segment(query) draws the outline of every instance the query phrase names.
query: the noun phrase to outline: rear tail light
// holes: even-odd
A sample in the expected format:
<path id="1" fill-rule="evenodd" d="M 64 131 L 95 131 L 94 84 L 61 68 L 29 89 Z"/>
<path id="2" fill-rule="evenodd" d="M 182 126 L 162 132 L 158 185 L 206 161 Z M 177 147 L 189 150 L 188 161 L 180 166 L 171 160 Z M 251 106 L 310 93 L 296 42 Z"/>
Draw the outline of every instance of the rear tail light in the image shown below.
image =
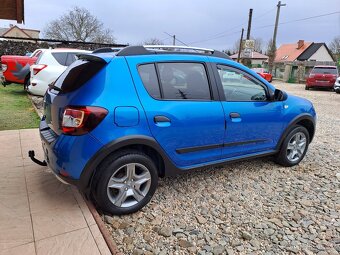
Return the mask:
<path id="1" fill-rule="evenodd" d="M 33 68 L 33 75 L 35 75 L 45 68 L 47 67 L 47 65 L 41 64 L 37 65 Z"/>
<path id="2" fill-rule="evenodd" d="M 5 72 L 7 69 L 7 64 L 2 64 L 1 66 L 2 72 Z"/>
<path id="3" fill-rule="evenodd" d="M 87 133 L 91 131 L 98 126 L 98 125 L 106 116 L 108 112 L 106 109 L 100 107 L 82 106 L 69 106 L 65 108 L 63 115 L 61 127 L 63 133 L 69 135 L 82 135 Z"/>

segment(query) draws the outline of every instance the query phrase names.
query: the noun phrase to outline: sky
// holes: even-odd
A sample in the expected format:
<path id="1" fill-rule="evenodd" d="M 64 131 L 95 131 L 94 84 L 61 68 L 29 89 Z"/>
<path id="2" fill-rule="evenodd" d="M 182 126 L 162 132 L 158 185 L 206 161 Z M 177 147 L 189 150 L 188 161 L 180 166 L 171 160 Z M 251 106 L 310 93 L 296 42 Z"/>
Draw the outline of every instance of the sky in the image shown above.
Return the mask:
<path id="1" fill-rule="evenodd" d="M 176 44 L 184 43 L 191 46 L 211 48 L 220 50 L 233 49 L 235 43 L 240 37 L 242 27 L 247 30 L 249 8 L 253 8 L 253 18 L 251 36 L 262 39 L 264 47 L 273 35 L 277 1 L 273 0 L 159 0 L 126 0 L 122 1 L 114 0 L 25 0 L 25 25 L 18 25 L 22 27 L 36 29 L 43 31 L 49 21 L 57 18 L 71 9 L 75 6 L 85 7 L 94 15 L 103 22 L 105 27 L 112 29 L 117 43 L 138 44 L 150 38 L 158 38 L 165 44 L 172 44 L 172 38 L 165 33 L 174 34 L 180 40 Z M 288 23 L 279 25 L 277 37 L 277 45 L 296 42 L 300 39 L 313 42 L 329 42 L 336 36 L 340 36 L 340 0 L 281 0 L 287 5 L 281 8 L 280 23 Z M 332 13 L 339 12 L 331 15 L 299 21 L 293 21 L 314 16 Z M 0 20 L 0 27 L 5 27 L 15 21 Z"/>

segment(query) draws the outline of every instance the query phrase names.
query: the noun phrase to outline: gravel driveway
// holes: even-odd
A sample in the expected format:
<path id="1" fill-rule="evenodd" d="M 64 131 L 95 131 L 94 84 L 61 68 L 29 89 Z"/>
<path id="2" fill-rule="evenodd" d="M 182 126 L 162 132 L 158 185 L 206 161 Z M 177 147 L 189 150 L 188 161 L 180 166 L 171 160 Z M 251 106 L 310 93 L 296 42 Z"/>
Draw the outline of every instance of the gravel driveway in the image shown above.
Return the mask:
<path id="1" fill-rule="evenodd" d="M 284 168 L 275 164 L 268 158 L 246 161 L 182 175 L 174 178 L 162 179 L 154 197 L 149 205 L 141 211 L 132 215 L 120 217 L 105 216 L 104 221 L 119 249 L 125 254 L 294 254 L 339 254 L 340 250 L 340 95 L 328 91 L 304 90 L 304 85 L 273 82 L 277 87 L 293 94 L 308 98 L 314 103 L 318 115 L 317 132 L 305 159 L 297 166 L 290 168 Z"/>

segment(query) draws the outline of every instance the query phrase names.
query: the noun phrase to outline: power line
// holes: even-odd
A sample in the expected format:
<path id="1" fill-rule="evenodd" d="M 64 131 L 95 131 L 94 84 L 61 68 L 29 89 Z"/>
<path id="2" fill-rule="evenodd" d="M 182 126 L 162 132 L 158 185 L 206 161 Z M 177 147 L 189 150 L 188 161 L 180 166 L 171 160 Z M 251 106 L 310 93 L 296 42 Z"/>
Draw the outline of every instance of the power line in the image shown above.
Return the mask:
<path id="1" fill-rule="evenodd" d="M 189 44 L 204 42 L 217 39 L 223 37 L 224 37 L 235 34 L 239 34 L 241 30 L 238 30 L 238 31 L 231 34 L 224 35 L 226 34 L 226 33 L 234 30 L 238 28 L 240 28 L 248 22 L 244 22 L 244 23 L 238 25 L 222 32 L 220 32 L 216 34 L 209 36 L 212 38 L 197 41 L 193 42 L 192 42 Z M 253 20 L 257 19 L 257 20 L 262 18 L 273 11 L 276 7 L 273 8 L 265 12 L 264 13 L 253 18 Z"/>
<path id="2" fill-rule="evenodd" d="M 278 24 L 281 25 L 297 22 L 312 19 L 321 17 L 328 16 L 340 13 L 340 11 L 335 12 L 329 13 L 303 18 L 289 21 L 282 22 Z M 241 30 L 228 34 L 223 34 L 226 32 L 223 32 L 215 35 L 219 35 L 214 37 L 202 40 L 192 42 L 189 44 L 194 44 L 198 43 L 205 42 L 217 39 L 224 37 L 227 37 L 235 34 L 239 34 Z M 253 31 L 256 30 L 276 26 L 271 24 L 272 25 L 266 25 L 258 27 L 256 27 L 252 29 Z M 243 25 L 244 24 L 246 24 L 246 22 L 238 26 L 233 27 L 232 29 L 228 30 L 229 31 L 233 30 Z M 272 8 L 271 10 L 264 14 L 263 15 L 263 16 L 267 14 L 273 10 Z M 257 17 L 253 19 L 260 18 L 258 17 Z M 275 6 L 274 10 L 276 8 Z"/>
<path id="3" fill-rule="evenodd" d="M 317 18 L 321 17 L 328 16 L 340 13 L 340 11 L 335 12 L 329 13 L 313 16 L 307 17 L 299 19 L 289 21 L 281 22 L 278 24 L 281 25 L 288 24 L 301 21 Z M 262 27 L 253 28 L 256 30 L 264 28 L 276 26 L 274 25 L 266 25 L 264 26 L 260 26 Z"/>

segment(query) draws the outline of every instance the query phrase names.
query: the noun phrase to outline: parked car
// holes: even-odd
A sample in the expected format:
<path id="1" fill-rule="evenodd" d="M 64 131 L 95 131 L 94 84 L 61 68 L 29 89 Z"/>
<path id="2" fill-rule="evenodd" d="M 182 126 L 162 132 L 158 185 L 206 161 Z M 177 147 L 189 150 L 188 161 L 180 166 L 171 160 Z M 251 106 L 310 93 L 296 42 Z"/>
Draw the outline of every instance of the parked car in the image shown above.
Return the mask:
<path id="1" fill-rule="evenodd" d="M 334 91 L 339 94 L 340 94 L 340 75 L 336 80 L 335 84 L 334 85 Z"/>
<path id="2" fill-rule="evenodd" d="M 269 82 L 272 82 L 272 74 L 269 73 L 269 71 L 263 68 L 252 68 L 252 70 L 253 70 L 261 76 L 266 80 Z"/>
<path id="3" fill-rule="evenodd" d="M 296 165 L 304 158 L 315 131 L 316 114 L 311 101 L 278 90 L 255 72 L 232 60 L 222 52 L 206 49 L 171 46 L 130 46 L 114 53 L 86 54 L 72 64 L 50 87 L 44 97 L 44 114 L 40 124 L 40 132 L 45 159 L 44 163 L 34 157 L 34 151 L 28 152 L 31 159 L 43 165 L 48 165 L 59 180 L 76 185 L 89 197 L 93 198 L 102 211 L 113 214 L 125 214 L 134 212 L 140 209 L 150 201 L 157 187 L 159 177 L 173 175 L 204 167 L 257 157 L 272 155 L 278 164 L 288 167 Z M 233 77 L 232 81 L 224 81 L 222 77 Z M 173 47 L 180 48 L 181 52 L 171 51 Z"/>
<path id="4" fill-rule="evenodd" d="M 77 58 L 77 54 L 89 53 L 89 51 L 82 50 L 76 49 L 50 49 L 45 51 L 44 51 L 38 59 L 35 65 L 32 65 L 30 68 L 31 79 L 30 80 L 30 84 L 28 87 L 29 92 L 34 95 L 43 96 L 48 88 L 48 85 L 55 81 L 66 69 L 69 65 L 73 63 Z"/>
<path id="5" fill-rule="evenodd" d="M 2 81 L 4 85 L 11 83 L 15 83 L 24 84 L 25 88 L 29 85 L 30 75 L 30 66 L 34 64 L 39 56 L 42 54 L 45 49 L 37 49 L 32 53 L 28 56 L 9 55 L 5 55 L 1 56 L 1 64 L 3 76 Z"/>
<path id="6" fill-rule="evenodd" d="M 306 81 L 306 84 L 305 89 L 308 90 L 311 88 L 322 88 L 333 89 L 336 79 L 338 76 L 338 71 L 336 66 L 314 66 Z"/>

